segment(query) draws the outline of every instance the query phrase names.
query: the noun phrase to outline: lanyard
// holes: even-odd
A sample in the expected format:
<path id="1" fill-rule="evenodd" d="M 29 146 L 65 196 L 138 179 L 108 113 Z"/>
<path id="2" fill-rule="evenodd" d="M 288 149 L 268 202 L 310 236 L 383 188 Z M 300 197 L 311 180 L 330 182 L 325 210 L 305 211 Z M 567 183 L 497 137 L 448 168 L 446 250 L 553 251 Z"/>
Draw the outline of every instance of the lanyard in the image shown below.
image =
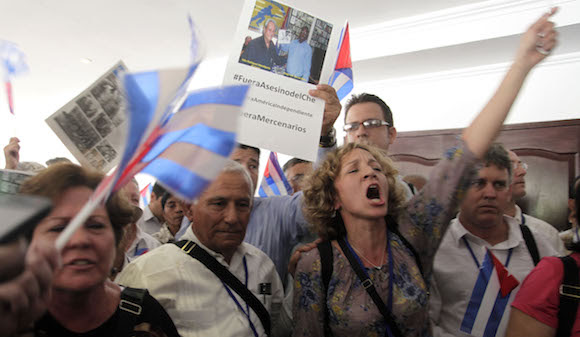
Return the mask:
<path id="1" fill-rule="evenodd" d="M 388 294 L 387 308 L 389 312 L 392 312 L 393 294 L 393 280 L 394 276 L 393 271 L 393 259 L 391 250 L 391 246 L 389 238 L 388 231 L 387 232 L 387 252 L 388 256 L 389 278 L 388 290 L 389 296 Z M 353 255 L 357 261 L 365 275 L 370 279 L 365 267 L 361 260 L 348 241 L 347 237 L 345 235 L 345 240 L 346 244 Z M 391 337 L 392 333 L 390 328 L 387 323 L 386 330 L 387 336 Z"/>
<path id="2" fill-rule="evenodd" d="M 250 318 L 250 311 L 248 303 L 246 303 L 246 310 L 245 310 L 234 295 L 226 284 L 222 281 L 222 283 L 229 295 L 233 300 L 236 304 L 238 308 L 242 311 L 247 318 L 251 329 L 255 337 L 259 337 L 256 329 Z M 248 272 L 246 260 L 246 258 L 244 255 L 243 260 L 245 275 L 245 285 L 247 289 L 248 281 Z"/>
<path id="3" fill-rule="evenodd" d="M 480 265 L 469 243 L 464 236 L 462 238 L 472 257 L 478 269 L 480 269 Z M 507 268 L 511 258 L 513 250 L 513 248 L 510 248 L 508 252 L 508 255 L 505 262 L 504 267 Z"/>

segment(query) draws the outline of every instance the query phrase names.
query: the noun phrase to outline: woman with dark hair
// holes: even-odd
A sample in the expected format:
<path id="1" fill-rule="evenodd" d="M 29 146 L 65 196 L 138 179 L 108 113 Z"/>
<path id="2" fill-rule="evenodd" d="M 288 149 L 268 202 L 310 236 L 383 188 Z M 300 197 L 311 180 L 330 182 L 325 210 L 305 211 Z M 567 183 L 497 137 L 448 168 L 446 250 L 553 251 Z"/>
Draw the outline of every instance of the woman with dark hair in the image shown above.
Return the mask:
<path id="1" fill-rule="evenodd" d="M 121 288 L 109 279 L 115 255 L 115 248 L 121 237 L 124 226 L 134 220 L 134 209 L 121 193 L 116 193 L 103 205 L 97 208 L 86 221 L 73 235 L 62 251 L 62 267 L 55 271 L 51 287 L 51 295 L 47 303 L 48 312 L 34 324 L 34 335 L 39 336 L 133 336 L 136 330 L 143 336 L 178 336 L 175 326 L 161 305 L 145 291 L 139 289 Z M 53 243 L 68 224 L 86 203 L 104 176 L 100 173 L 92 172 L 73 164 L 56 164 L 24 182 L 20 189 L 23 194 L 43 196 L 52 199 L 54 208 L 34 229 L 31 244 Z"/>
<path id="2" fill-rule="evenodd" d="M 580 261 L 580 230 L 576 225 L 572 230 L 573 235 L 572 244 L 569 249 L 573 252 L 565 258 L 551 257 L 545 257 L 540 262 L 524 280 L 521 287 L 512 304 L 511 314 L 506 337 L 522 336 L 531 337 L 580 336 L 580 311 L 578 305 L 580 298 L 580 290 L 578 282 L 580 275 L 579 269 Z M 577 223 L 580 207 L 580 184 L 576 186 L 573 194 L 575 202 L 575 214 Z M 568 267 L 569 273 L 573 273 L 576 266 L 575 272 L 576 284 L 568 284 L 565 275 L 565 271 Z"/>
<path id="3" fill-rule="evenodd" d="M 303 255 L 296 269 L 293 318 L 295 323 L 294 336 L 431 336 L 428 313 L 428 282 L 431 276 L 434 255 L 463 193 L 470 186 L 478 158 L 482 158 L 499 131 L 528 73 L 554 47 L 556 34 L 549 19 L 553 12 L 543 16 L 523 35 L 515 60 L 493 97 L 462 135 L 462 142 L 457 148 L 450 150 L 433 170 L 429 181 L 417 196 L 404 205 L 401 190 L 395 179 L 397 172 L 390 160 L 377 150 L 367 145 L 350 143 L 330 154 L 309 179 L 304 190 L 304 213 L 325 241 L 319 247 Z"/>

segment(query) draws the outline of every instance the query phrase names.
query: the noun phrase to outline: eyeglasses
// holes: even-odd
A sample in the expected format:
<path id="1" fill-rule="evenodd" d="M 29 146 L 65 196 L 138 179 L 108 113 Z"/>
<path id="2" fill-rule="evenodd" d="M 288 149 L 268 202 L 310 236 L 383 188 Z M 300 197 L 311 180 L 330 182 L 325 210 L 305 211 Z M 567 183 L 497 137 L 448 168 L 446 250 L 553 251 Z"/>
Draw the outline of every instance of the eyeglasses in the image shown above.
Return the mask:
<path id="1" fill-rule="evenodd" d="M 526 171 L 528 170 L 529 166 L 527 163 L 521 162 L 514 162 L 516 161 L 512 162 L 512 166 L 513 170 L 514 170 L 520 167 L 524 169 Z"/>
<path id="2" fill-rule="evenodd" d="M 391 125 L 387 122 L 382 120 L 376 119 L 368 119 L 370 120 L 366 120 L 361 123 L 357 122 L 349 123 L 344 125 L 343 130 L 346 132 L 352 132 L 357 130 L 361 124 L 365 129 L 376 128 L 383 126 L 389 126 Z"/>

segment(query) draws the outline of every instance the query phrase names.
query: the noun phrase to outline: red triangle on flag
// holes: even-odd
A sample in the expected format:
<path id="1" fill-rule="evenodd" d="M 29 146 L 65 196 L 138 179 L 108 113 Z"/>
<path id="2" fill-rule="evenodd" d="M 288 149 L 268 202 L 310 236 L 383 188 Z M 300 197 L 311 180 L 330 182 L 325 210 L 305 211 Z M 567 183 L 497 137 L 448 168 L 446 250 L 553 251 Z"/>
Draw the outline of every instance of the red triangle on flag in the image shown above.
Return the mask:
<path id="1" fill-rule="evenodd" d="M 351 57 L 350 50 L 349 27 L 348 22 L 347 21 L 345 28 L 344 34 L 341 46 L 339 52 L 335 69 L 353 68 L 352 67 Z"/>
<path id="2" fill-rule="evenodd" d="M 518 286 L 520 282 L 511 274 L 509 272 L 499 260 L 495 256 L 490 250 L 487 250 L 491 257 L 499 279 L 500 289 L 502 296 L 505 297 L 509 295 L 513 289 L 514 289 Z"/>

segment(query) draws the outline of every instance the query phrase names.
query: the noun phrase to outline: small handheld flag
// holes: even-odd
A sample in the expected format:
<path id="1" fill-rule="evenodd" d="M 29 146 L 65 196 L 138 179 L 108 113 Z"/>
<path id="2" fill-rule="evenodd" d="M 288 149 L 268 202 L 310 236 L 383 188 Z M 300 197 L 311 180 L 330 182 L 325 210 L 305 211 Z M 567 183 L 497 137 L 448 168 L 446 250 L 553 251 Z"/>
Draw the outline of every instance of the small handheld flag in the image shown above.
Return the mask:
<path id="1" fill-rule="evenodd" d="M 243 85 L 201 90 L 186 95 L 187 87 L 200 61 L 194 61 L 189 68 L 155 71 L 124 75 L 123 84 L 128 102 L 128 136 L 120 162 L 115 171 L 101 182 L 90 199 L 57 239 L 56 248 L 61 250 L 72 235 L 88 217 L 97 206 L 122 187 L 136 174 L 142 171 L 156 177 L 168 190 L 186 200 L 193 200 L 219 173 L 235 145 L 235 133 L 239 111 L 245 99 L 249 86 Z M 191 21 L 192 39 L 196 39 Z M 192 50 L 197 45 L 192 41 Z"/>
<path id="2" fill-rule="evenodd" d="M 352 64 L 350 50 L 349 25 L 347 21 L 344 29 L 342 31 L 338 51 L 339 51 L 335 68 L 335 70 L 329 82 L 332 87 L 336 90 L 339 100 L 343 99 L 353 90 L 353 81 Z"/>
<path id="3" fill-rule="evenodd" d="M 149 204 L 150 200 L 151 193 L 153 188 L 153 185 L 150 183 L 140 191 L 141 207 L 143 208 L 147 206 Z"/>
<path id="4" fill-rule="evenodd" d="M 14 111 L 13 90 L 11 81 L 13 77 L 17 76 L 22 73 L 26 72 L 28 69 L 26 62 L 26 58 L 23 52 L 13 43 L 8 41 L 0 40 L 0 64 L 3 74 L 3 78 L 6 95 L 10 112 L 14 115 Z"/>
<path id="5" fill-rule="evenodd" d="M 262 197 L 274 196 L 279 195 L 292 195 L 293 191 L 280 166 L 278 162 L 276 153 L 271 151 L 266 167 L 264 171 L 264 175 L 261 183 L 259 191 L 259 195 Z"/>

